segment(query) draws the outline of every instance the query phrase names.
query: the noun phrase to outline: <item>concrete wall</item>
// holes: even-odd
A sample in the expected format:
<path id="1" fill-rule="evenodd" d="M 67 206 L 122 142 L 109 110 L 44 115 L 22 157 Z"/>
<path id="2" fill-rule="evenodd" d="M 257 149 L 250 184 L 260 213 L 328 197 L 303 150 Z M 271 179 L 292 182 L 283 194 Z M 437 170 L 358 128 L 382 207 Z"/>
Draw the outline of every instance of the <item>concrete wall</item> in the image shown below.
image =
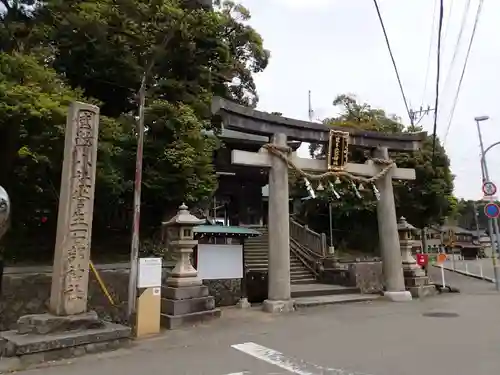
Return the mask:
<path id="1" fill-rule="evenodd" d="M 47 313 L 50 292 L 51 278 L 50 267 L 22 267 L 13 269 L 6 269 L 3 279 L 2 292 L 0 299 L 0 330 L 12 329 L 19 317 L 28 314 Z M 125 322 L 128 290 L 128 278 L 129 270 L 126 264 L 117 264 L 113 265 L 98 266 L 99 273 L 115 302 L 115 306 L 112 306 L 102 291 L 95 277 L 91 271 L 89 285 L 89 309 L 96 311 L 100 317 L 106 320 L 118 322 Z M 211 295 L 215 297 L 217 306 L 223 306 L 234 305 L 240 297 L 240 280 L 211 280 L 204 283 L 209 286 Z M 164 278 L 168 276 L 171 265 L 164 269 Z"/>

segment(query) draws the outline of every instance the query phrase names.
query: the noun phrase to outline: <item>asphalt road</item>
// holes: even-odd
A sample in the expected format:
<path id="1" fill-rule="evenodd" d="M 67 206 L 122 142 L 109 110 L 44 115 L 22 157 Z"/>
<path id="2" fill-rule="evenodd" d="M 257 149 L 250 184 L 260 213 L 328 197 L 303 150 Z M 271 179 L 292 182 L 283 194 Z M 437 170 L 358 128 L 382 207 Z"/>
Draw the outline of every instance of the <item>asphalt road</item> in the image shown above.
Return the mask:
<path id="1" fill-rule="evenodd" d="M 360 374 L 377 375 L 417 375 L 428 374 L 451 375 L 500 375 L 500 313 L 500 296 L 494 292 L 493 284 L 446 272 L 447 282 L 461 289 L 462 294 L 445 294 L 420 301 L 401 303 L 378 301 L 367 303 L 331 306 L 308 309 L 286 315 L 274 316 L 255 310 L 243 311 L 228 309 L 219 321 L 194 328 L 166 333 L 161 337 L 144 341 L 132 348 L 102 355 L 82 358 L 67 364 L 23 372 L 22 375 L 88 375 L 92 374 L 203 375 L 255 375 L 288 374 L 312 375 L 323 374 L 350 375 Z M 452 313 L 452 317 L 427 317 L 425 313 Z M 431 277 L 440 278 L 439 269 L 431 269 Z"/>

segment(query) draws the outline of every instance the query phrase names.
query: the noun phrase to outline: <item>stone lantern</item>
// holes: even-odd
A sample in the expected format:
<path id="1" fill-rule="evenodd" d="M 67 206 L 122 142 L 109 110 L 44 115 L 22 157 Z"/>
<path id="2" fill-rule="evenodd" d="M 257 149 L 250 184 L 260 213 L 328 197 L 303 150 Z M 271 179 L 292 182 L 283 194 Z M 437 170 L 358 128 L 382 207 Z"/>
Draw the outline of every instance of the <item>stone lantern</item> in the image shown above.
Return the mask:
<path id="1" fill-rule="evenodd" d="M 413 234 L 418 230 L 413 225 L 409 224 L 405 218 L 401 217 L 398 221 L 398 228 L 400 247 L 402 258 L 402 264 L 406 289 L 410 291 L 413 297 L 422 297 L 435 293 L 435 288 L 433 285 L 429 285 L 429 279 L 422 268 L 418 266 L 416 261 L 412 255 L 412 247 L 414 240 Z"/>
<path id="2" fill-rule="evenodd" d="M 215 298 L 209 295 L 208 287 L 202 284 L 202 280 L 198 277 L 198 273 L 191 263 L 191 257 L 194 247 L 199 243 L 194 237 L 194 227 L 202 224 L 206 221 L 199 219 L 190 213 L 186 205 L 182 204 L 174 217 L 168 221 L 161 224 L 167 227 L 168 244 L 177 255 L 177 262 L 167 281 L 167 285 L 162 288 L 161 315 L 161 325 L 168 329 L 174 329 L 186 324 L 192 324 L 197 322 L 220 317 L 221 313 L 220 309 L 215 308 Z"/>
<path id="3" fill-rule="evenodd" d="M 193 227 L 203 224 L 206 220 L 199 219 L 190 213 L 186 205 L 182 204 L 174 217 L 168 221 L 161 224 L 167 227 L 167 233 L 169 245 L 177 255 L 177 262 L 167 281 L 167 285 L 173 287 L 181 287 L 198 286 L 203 283 L 198 277 L 197 271 L 193 266 L 191 262 L 191 256 L 193 252 L 193 248 L 197 245 L 198 241 L 194 239 Z"/>
<path id="4" fill-rule="evenodd" d="M 416 260 L 412 257 L 412 247 L 414 240 L 413 233 L 417 231 L 415 227 L 407 222 L 407 221 L 404 217 L 400 217 L 398 224 L 398 229 L 400 245 L 403 267 L 408 267 L 410 265 L 417 264 Z"/>

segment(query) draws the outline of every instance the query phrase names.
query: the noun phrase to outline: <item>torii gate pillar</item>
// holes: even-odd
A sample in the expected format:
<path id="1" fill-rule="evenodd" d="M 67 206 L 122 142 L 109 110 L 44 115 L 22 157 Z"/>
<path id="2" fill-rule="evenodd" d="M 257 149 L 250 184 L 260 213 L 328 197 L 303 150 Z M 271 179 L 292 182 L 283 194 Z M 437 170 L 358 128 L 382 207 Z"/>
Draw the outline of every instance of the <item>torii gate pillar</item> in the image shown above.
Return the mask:
<path id="1" fill-rule="evenodd" d="M 398 233 L 396 212 L 392 180 L 393 178 L 393 170 L 390 170 L 386 175 L 376 181 L 377 188 L 380 194 L 380 199 L 377 205 L 377 212 L 379 239 L 385 285 L 384 296 L 393 301 L 408 301 L 412 300 L 411 292 L 405 290 L 405 285 L 404 278 Z M 380 147 L 374 150 L 374 157 L 386 160 L 389 160 L 388 147 Z"/>
<path id="2" fill-rule="evenodd" d="M 268 254 L 269 282 L 268 299 L 264 301 L 263 308 L 265 312 L 286 312 L 293 311 L 294 305 L 291 299 L 290 272 L 290 260 L 289 205 L 288 165 L 282 159 L 271 156 L 271 166 L 269 174 L 269 211 L 268 215 L 269 221 L 269 247 Z M 287 136 L 281 132 L 273 136 L 272 140 L 274 144 L 280 147 L 287 147 Z"/>

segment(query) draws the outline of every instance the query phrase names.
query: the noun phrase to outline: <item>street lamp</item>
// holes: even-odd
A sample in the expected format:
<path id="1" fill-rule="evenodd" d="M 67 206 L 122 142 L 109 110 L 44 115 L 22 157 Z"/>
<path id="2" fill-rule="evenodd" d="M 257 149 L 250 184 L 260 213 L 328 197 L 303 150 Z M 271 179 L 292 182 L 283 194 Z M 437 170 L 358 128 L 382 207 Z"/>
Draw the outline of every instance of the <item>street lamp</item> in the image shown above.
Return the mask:
<path id="1" fill-rule="evenodd" d="M 477 129 L 480 143 L 481 155 L 481 167 L 483 184 L 486 180 L 484 179 L 487 178 L 488 173 L 485 169 L 487 165 L 483 162 L 482 158 L 484 154 L 484 145 L 480 128 L 480 122 L 486 121 L 489 120 L 489 116 L 478 116 L 474 118 L 476 122 Z"/>
<path id="2" fill-rule="evenodd" d="M 496 260 L 498 252 L 500 255 L 500 233 L 498 223 L 498 219 L 497 218 L 493 219 L 488 219 L 488 227 L 490 235 L 492 250 L 492 260 L 493 264 L 494 272 L 495 283 L 497 291 L 500 291 L 500 283 L 499 272 Z M 475 119 L 480 143 L 481 155 L 481 163 L 482 179 L 483 183 L 490 181 L 489 176 L 485 154 L 491 147 L 485 151 L 480 126 L 480 122 L 489 120 L 489 116 L 476 116 Z M 494 245 L 494 244 L 496 242 L 496 251 Z M 497 241 L 494 241 L 495 236 Z"/>
<path id="3" fill-rule="evenodd" d="M 476 118 L 475 116 L 475 121 L 478 122 L 489 120 L 489 116 L 477 116 Z"/>

